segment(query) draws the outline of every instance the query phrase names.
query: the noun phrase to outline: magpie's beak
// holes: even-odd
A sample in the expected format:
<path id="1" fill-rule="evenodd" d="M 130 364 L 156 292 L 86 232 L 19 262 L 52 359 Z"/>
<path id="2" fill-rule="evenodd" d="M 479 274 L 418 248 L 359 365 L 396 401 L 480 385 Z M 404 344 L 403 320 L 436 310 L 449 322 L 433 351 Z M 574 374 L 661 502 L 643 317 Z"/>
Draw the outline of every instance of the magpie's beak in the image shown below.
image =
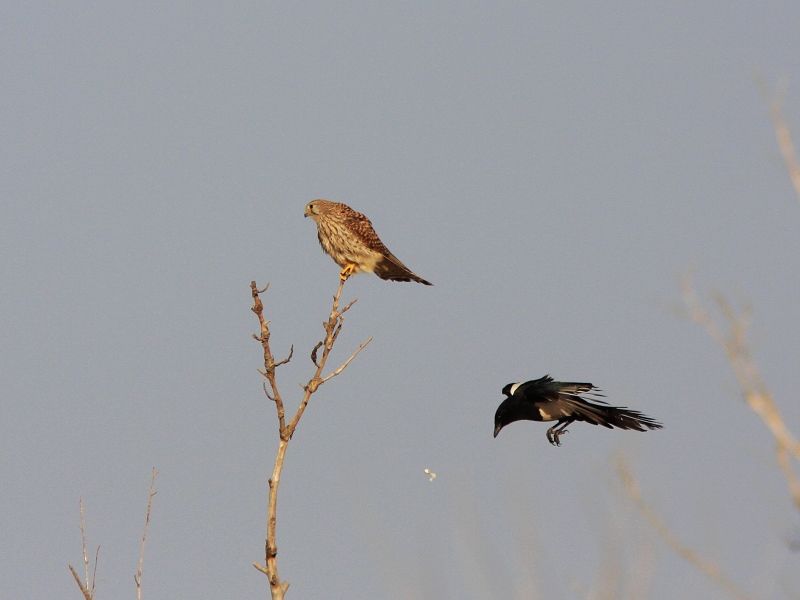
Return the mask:
<path id="1" fill-rule="evenodd" d="M 494 430 L 494 434 L 493 436 L 495 439 L 503 426 L 501 425 L 496 425 Z"/>

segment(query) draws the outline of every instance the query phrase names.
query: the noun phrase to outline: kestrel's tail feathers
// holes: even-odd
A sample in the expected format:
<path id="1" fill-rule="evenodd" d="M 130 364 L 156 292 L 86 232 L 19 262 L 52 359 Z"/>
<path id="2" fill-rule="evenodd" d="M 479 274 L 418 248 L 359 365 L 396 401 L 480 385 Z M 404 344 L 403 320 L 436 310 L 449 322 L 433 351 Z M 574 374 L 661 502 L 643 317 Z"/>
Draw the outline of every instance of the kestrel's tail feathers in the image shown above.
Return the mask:
<path id="1" fill-rule="evenodd" d="M 414 281 L 425 285 L 432 286 L 433 284 L 415 274 L 410 270 L 392 254 L 390 252 L 380 260 L 379 260 L 374 269 L 374 273 L 382 279 L 401 282 L 405 282 Z"/>

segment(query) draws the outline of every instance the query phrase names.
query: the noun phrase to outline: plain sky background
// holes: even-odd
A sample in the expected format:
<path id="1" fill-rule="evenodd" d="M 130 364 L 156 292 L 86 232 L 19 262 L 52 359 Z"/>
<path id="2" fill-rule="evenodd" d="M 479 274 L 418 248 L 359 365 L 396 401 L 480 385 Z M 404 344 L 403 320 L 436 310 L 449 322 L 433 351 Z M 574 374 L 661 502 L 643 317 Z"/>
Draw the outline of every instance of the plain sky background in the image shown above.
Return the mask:
<path id="1" fill-rule="evenodd" d="M 726 598 L 724 591 L 669 551 L 620 494 L 612 464 L 616 452 L 629 456 L 645 494 L 679 538 L 719 565 L 753 598 L 796 598 L 800 592 L 800 558 L 786 544 L 800 529 L 766 429 L 744 403 L 722 353 L 697 326 L 675 316 L 678 277 L 693 267 L 699 290 L 719 289 L 754 306 L 753 347 L 765 378 L 793 432 L 800 433 L 800 205 L 785 173 L 754 73 L 789 80 L 786 111 L 792 123 L 800 105 L 800 2 L 560 2 L 263 3 L 8 2 L 0 7 L 0 395 L 0 595 L 4 598 L 80 598 L 67 565 L 83 570 L 77 500 L 83 498 L 90 551 L 101 545 L 96 598 L 132 598 L 152 466 L 159 471 L 144 567 L 144 598 L 265 598 L 268 582 L 250 563 L 263 560 L 267 486 L 277 446 L 275 407 L 263 396 L 249 282 L 272 283 L 264 298 L 279 358 L 294 344 L 295 358 L 278 372 L 283 395 L 293 411 L 337 283 L 338 267 L 322 252 L 303 206 L 313 198 L 341 201 L 368 215 L 387 247 L 434 288 L 359 275 L 346 284 L 343 300 L 357 298 L 330 362 L 333 369 L 371 334 L 376 339 L 343 374 L 316 393 L 290 445 L 278 502 L 279 573 L 292 584 L 287 598 L 581 598 L 580 590 L 598 590 L 597 570 L 619 568 L 624 574 L 618 597 L 629 599 L 653 570 L 647 598 Z M 663 431 L 638 433 L 574 424 L 560 449 L 547 444 L 543 423 L 517 423 L 492 439 L 493 417 L 504 384 L 546 375 L 598 384 L 612 403 L 632 407 L 665 422 Z"/>

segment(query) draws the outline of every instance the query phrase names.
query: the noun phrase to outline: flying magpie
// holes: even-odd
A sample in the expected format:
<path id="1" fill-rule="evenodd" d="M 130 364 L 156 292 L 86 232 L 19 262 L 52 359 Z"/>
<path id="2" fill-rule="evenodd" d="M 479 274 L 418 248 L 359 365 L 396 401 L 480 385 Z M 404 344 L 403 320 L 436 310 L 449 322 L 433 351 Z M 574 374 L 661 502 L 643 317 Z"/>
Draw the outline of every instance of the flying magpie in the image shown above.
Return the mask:
<path id="1" fill-rule="evenodd" d="M 507 397 L 499 406 L 495 415 L 494 438 L 506 425 L 519 420 L 546 421 L 559 421 L 547 431 L 548 442 L 556 446 L 560 446 L 560 435 L 567 433 L 566 427 L 575 421 L 582 421 L 607 427 L 641 431 L 663 428 L 663 424 L 639 412 L 622 407 L 614 407 L 597 398 L 603 396 L 598 388 L 589 383 L 575 383 L 554 381 L 548 374 L 539 379 L 521 383 L 514 383 L 506 385 L 501 392 Z"/>

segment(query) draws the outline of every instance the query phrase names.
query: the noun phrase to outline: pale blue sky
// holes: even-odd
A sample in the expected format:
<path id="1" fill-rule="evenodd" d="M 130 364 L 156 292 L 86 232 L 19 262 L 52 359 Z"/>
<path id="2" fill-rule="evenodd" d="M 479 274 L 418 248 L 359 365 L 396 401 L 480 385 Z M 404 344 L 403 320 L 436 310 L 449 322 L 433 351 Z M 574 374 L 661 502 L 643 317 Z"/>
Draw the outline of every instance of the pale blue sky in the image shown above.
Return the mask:
<path id="1" fill-rule="evenodd" d="M 79 598 L 66 565 L 82 565 L 77 506 L 83 496 L 90 547 L 101 545 L 97 598 L 132 597 L 151 466 L 159 471 L 144 573 L 145 598 L 265 598 L 267 580 L 250 565 L 263 559 L 267 482 L 277 445 L 274 409 L 262 394 L 248 282 L 272 283 L 265 299 L 276 355 L 295 345 L 295 359 L 278 373 L 286 402 L 294 408 L 337 281 L 338 268 L 318 248 L 314 223 L 302 216 L 306 202 L 322 196 L 368 214 L 387 247 L 434 288 L 357 276 L 345 288 L 345 299 L 357 298 L 331 361 L 340 362 L 370 334 L 376 339 L 343 374 L 316 394 L 289 448 L 279 503 L 279 567 L 293 598 L 480 598 L 577 597 L 573 583 L 591 589 L 600 556 L 614 554 L 614 530 L 627 570 L 649 532 L 615 492 L 612 457 L 623 449 L 635 464 L 644 491 L 679 537 L 728 570 L 738 585 L 759 599 L 800 594 L 800 558 L 783 544 L 800 523 L 774 461 L 774 443 L 740 398 L 723 355 L 697 327 L 673 316 L 678 276 L 695 264 L 698 287 L 728 290 L 753 304 L 755 354 L 792 430 L 800 434 L 800 300 L 800 206 L 783 169 L 754 73 L 787 77 L 790 123 L 800 103 L 800 4 L 773 1 L 757 3 L 450 2 L 382 3 L 10 3 L 0 7 L 0 275 L 2 290 L 0 385 L 0 597 Z M 544 424 L 517 423 L 492 440 L 493 417 L 504 384 L 545 375 L 598 384 L 612 401 L 661 419 L 666 429 L 642 434 L 575 425 L 559 450 L 547 444 Z M 725 598 L 723 592 L 653 539 L 655 567 L 649 598 Z"/>

